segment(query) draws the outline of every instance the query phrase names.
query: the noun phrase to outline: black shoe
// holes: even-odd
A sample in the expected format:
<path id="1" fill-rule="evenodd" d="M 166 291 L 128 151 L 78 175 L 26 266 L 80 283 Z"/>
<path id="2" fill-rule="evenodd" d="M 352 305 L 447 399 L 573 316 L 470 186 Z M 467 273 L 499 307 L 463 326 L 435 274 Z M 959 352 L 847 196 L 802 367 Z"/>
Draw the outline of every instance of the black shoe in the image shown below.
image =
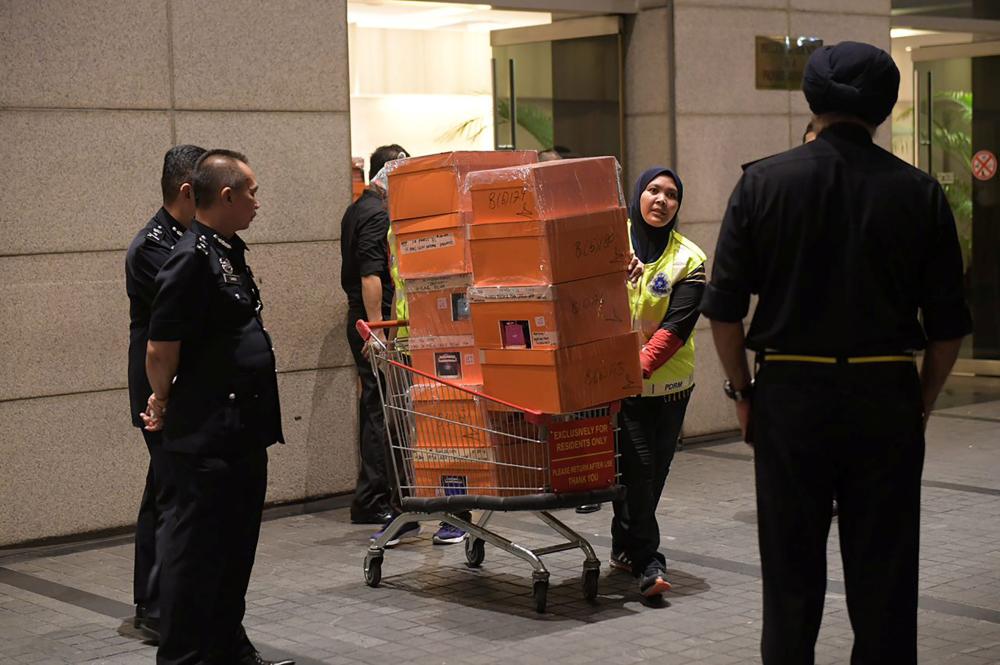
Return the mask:
<path id="1" fill-rule="evenodd" d="M 133 620 L 133 625 L 147 641 L 158 643 L 160 638 L 159 617 L 154 617 L 149 615 L 149 609 L 145 606 L 141 604 L 136 606 L 135 616 Z"/>
<path id="2" fill-rule="evenodd" d="M 601 509 L 601 504 L 584 504 L 576 507 L 575 512 L 579 514 L 586 514 L 596 512 Z"/>
<path id="3" fill-rule="evenodd" d="M 243 657 L 238 660 L 238 665 L 295 665 L 295 661 L 291 659 L 285 659 L 274 661 L 263 658 L 260 653 L 255 651 L 254 653 Z"/>
<path id="4" fill-rule="evenodd" d="M 647 566 L 643 574 L 639 579 L 639 591 L 641 595 L 647 598 L 655 598 L 661 596 L 663 593 L 671 590 L 671 584 L 667 580 L 661 564 L 657 561 Z"/>
<path id="5" fill-rule="evenodd" d="M 375 524 L 382 525 L 392 520 L 393 514 L 389 510 L 377 511 L 369 513 L 351 513 L 351 524 Z"/>

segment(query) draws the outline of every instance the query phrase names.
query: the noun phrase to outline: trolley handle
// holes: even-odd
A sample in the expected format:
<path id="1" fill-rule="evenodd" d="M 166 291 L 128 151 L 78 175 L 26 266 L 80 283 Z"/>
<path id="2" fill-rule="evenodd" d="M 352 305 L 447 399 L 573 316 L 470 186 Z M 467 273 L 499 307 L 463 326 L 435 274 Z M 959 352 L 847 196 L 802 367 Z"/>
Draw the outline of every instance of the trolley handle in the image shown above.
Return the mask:
<path id="1" fill-rule="evenodd" d="M 409 324 L 407 320 L 393 320 L 377 322 L 368 322 L 362 319 L 358 319 L 355 325 L 356 329 L 363 341 L 367 342 L 371 338 L 373 330 L 393 328 L 400 327 L 404 327 Z"/>

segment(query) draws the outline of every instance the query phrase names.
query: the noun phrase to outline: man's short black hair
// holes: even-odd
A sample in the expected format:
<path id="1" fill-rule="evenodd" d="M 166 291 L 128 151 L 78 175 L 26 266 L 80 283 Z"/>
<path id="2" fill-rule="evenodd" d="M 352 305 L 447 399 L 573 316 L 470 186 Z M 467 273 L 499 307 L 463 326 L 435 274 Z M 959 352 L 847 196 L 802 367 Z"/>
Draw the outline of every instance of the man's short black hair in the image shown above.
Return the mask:
<path id="1" fill-rule="evenodd" d="M 223 188 L 228 187 L 237 190 L 246 185 L 247 181 L 246 175 L 239 169 L 238 162 L 249 164 L 246 156 L 241 153 L 225 149 L 213 149 L 204 153 L 198 160 L 193 175 L 192 184 L 197 208 L 207 208 L 215 203 L 219 193 Z"/>
<path id="2" fill-rule="evenodd" d="M 389 161 L 410 156 L 408 152 L 403 148 L 397 144 L 391 144 L 378 147 L 370 156 L 369 181 L 373 179 L 384 166 Z"/>
<path id="3" fill-rule="evenodd" d="M 192 182 L 193 172 L 200 157 L 205 154 L 206 150 L 198 146 L 187 144 L 181 144 L 173 147 L 167 151 L 164 157 L 161 181 L 162 200 L 166 204 L 173 203 L 179 193 L 179 189 L 183 184 Z"/>

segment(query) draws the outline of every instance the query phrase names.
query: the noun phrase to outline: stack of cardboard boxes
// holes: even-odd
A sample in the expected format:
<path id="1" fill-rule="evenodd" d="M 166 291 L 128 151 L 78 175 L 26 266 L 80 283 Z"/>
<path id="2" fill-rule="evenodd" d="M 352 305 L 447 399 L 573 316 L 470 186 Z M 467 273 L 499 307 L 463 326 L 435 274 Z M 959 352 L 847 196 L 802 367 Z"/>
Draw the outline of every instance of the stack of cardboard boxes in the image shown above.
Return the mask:
<path id="1" fill-rule="evenodd" d="M 474 283 L 469 293 L 475 343 L 481 350 L 482 373 L 487 394 L 549 413 L 565 413 L 578 411 L 640 393 L 639 338 L 632 330 L 624 276 L 630 250 L 616 159 L 607 157 L 555 161 L 469 174 L 466 183 L 473 208 L 469 234 Z"/>
<path id="2" fill-rule="evenodd" d="M 470 172 L 532 163 L 538 158 L 533 151 L 512 152 L 456 152 L 405 159 L 391 164 L 388 170 L 389 206 L 398 270 L 405 283 L 409 312 L 409 345 L 412 367 L 422 372 L 481 392 L 483 388 L 479 354 L 475 347 L 466 291 L 471 283 L 471 267 L 467 231 L 471 206 L 463 182 Z M 453 487 L 455 493 L 464 493 L 468 487 L 489 488 L 501 485 L 492 476 L 495 455 L 485 431 L 489 417 L 482 402 L 469 395 L 415 375 L 410 391 L 413 408 L 418 414 L 413 453 L 416 486 Z M 435 495 L 435 490 L 417 490 L 417 496 Z M 482 457 L 481 463 L 467 460 Z"/>
<path id="3" fill-rule="evenodd" d="M 534 152 L 460 152 L 403 160 L 389 169 L 389 205 L 400 275 L 405 280 L 409 307 L 411 364 L 419 371 L 522 406 L 553 414 L 578 411 L 640 393 L 639 338 L 631 329 L 624 270 L 630 253 L 617 162 L 611 157 L 536 163 Z M 517 411 L 484 402 L 416 375 L 410 393 L 417 420 L 413 452 L 416 485 L 418 497 L 446 493 L 514 494 L 534 492 L 549 482 L 544 473 L 530 470 L 546 467 L 547 449 L 518 439 L 537 439 L 537 430 Z"/>

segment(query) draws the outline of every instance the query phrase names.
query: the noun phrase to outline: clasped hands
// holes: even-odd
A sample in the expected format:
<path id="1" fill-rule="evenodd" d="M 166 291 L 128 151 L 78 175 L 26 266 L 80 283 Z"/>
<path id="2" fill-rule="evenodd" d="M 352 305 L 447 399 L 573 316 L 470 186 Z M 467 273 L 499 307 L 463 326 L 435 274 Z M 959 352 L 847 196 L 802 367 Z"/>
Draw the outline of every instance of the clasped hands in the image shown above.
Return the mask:
<path id="1" fill-rule="evenodd" d="M 144 430 L 152 432 L 161 431 L 164 426 L 168 400 L 167 398 L 159 399 L 154 392 L 148 398 L 146 411 L 142 412 L 140 416 L 144 423 Z"/>

